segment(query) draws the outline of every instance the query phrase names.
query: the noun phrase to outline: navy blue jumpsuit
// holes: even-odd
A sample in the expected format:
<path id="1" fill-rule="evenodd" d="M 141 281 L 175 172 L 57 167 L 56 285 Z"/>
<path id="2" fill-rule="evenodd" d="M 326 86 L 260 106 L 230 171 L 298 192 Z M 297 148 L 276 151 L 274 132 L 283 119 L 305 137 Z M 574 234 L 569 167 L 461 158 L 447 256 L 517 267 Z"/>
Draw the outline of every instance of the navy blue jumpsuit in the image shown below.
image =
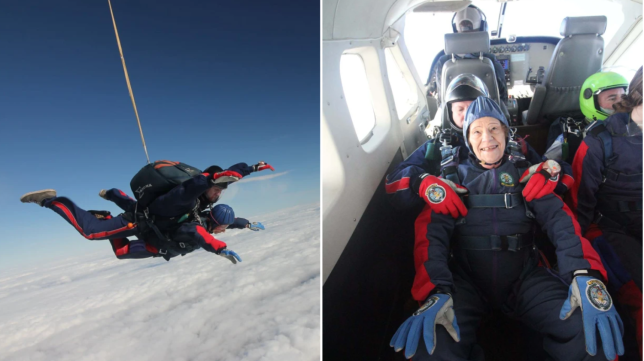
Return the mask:
<path id="1" fill-rule="evenodd" d="M 543 346 L 546 353 L 556 360 L 579 360 L 606 359 L 600 350 L 594 358 L 586 352 L 581 312 L 576 312 L 566 321 L 559 320 L 559 312 L 568 295 L 569 286 L 574 270 L 590 270 L 605 280 L 606 274 L 599 257 L 587 240 L 581 237 L 579 227 L 571 212 L 558 195 L 550 194 L 526 204 L 520 193 L 524 186 L 519 183 L 520 170 L 506 158 L 497 169 L 485 169 L 470 159 L 458 167 L 458 177 L 470 193 L 463 201 L 469 207 L 467 216 L 458 221 L 449 215 L 435 214 L 427 205 L 416 220 L 416 237 L 414 254 L 416 274 L 411 294 L 421 303 L 435 290 L 453 293 L 454 308 L 462 340 L 456 344 L 443 327 L 436 327 L 436 349 L 432 356 L 428 356 L 422 337 L 414 360 L 483 360 L 483 352 L 476 343 L 476 331 L 483 316 L 491 310 L 500 310 L 543 335 Z M 543 229 L 556 246 L 560 278 L 539 264 L 538 254 L 532 239 L 536 225 Z M 489 195 L 503 195 L 503 206 L 480 206 Z"/>

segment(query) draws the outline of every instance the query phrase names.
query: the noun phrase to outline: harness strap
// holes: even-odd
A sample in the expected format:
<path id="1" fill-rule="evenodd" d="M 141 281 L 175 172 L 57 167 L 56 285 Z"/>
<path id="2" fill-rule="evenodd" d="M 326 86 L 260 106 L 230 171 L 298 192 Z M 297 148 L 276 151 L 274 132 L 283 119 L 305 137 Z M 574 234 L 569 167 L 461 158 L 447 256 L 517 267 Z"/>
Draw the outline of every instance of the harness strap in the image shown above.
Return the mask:
<path id="1" fill-rule="evenodd" d="M 631 182 L 642 183 L 643 181 L 642 173 L 630 174 L 626 174 L 622 173 L 609 169 L 604 172 L 604 180 L 608 180 L 624 182 Z"/>
<path id="2" fill-rule="evenodd" d="M 519 193 L 506 193 L 502 194 L 491 194 L 473 195 L 465 196 L 463 199 L 464 203 L 467 208 L 503 208 L 510 209 L 524 204 L 523 196 Z"/>
<path id="3" fill-rule="evenodd" d="M 597 211 L 594 218 L 592 222 L 602 228 L 612 228 L 623 229 L 625 226 L 618 222 L 603 215 L 601 212 Z"/>
<path id="4" fill-rule="evenodd" d="M 604 156 L 604 165 L 605 171 L 603 172 L 604 182 L 606 179 L 606 170 L 608 167 L 608 165 L 612 159 L 612 149 L 613 151 L 612 142 L 612 138 L 610 134 L 607 130 L 604 124 L 601 124 L 596 121 L 596 122 L 590 125 L 590 130 L 587 132 L 594 136 L 599 138 L 602 144 Z"/>
<path id="5" fill-rule="evenodd" d="M 629 212 L 642 211 L 642 199 L 631 201 L 626 201 L 622 200 L 618 201 L 601 201 L 598 205 L 600 209 L 607 211 L 611 211 L 625 213 Z"/>
<path id="6" fill-rule="evenodd" d="M 499 251 L 509 251 L 514 252 L 533 245 L 533 238 L 532 234 L 516 234 L 514 235 L 505 235 L 501 236 L 497 235 L 481 236 L 464 236 L 460 235 L 456 237 L 457 245 L 460 249 L 467 250 L 484 251 L 488 250 Z"/>

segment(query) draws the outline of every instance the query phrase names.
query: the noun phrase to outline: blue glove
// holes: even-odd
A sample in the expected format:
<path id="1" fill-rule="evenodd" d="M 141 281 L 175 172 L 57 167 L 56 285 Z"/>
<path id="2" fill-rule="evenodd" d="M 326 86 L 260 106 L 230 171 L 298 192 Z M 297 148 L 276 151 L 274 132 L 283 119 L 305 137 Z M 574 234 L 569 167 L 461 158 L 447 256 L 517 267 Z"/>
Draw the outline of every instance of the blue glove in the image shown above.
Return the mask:
<path id="1" fill-rule="evenodd" d="M 242 262 L 242 260 L 239 255 L 235 252 L 224 248 L 218 252 L 216 254 L 223 257 L 228 259 L 229 260 L 234 264 L 238 263 L 237 262 L 237 261 Z"/>
<path id="2" fill-rule="evenodd" d="M 623 324 L 621 319 L 613 306 L 612 300 L 604 284 L 599 280 L 593 277 L 587 276 L 575 276 L 572 282 L 569 291 L 568 298 L 564 303 L 560 313 L 560 319 L 565 320 L 572 314 L 577 307 L 581 308 L 586 344 L 586 349 L 589 354 L 593 356 L 597 354 L 597 346 L 595 337 L 596 333 L 595 324 L 598 327 L 605 355 L 608 360 L 615 360 L 616 354 L 620 355 L 624 355 L 624 347 L 622 339 L 623 333 Z"/>
<path id="3" fill-rule="evenodd" d="M 460 332 L 454 312 L 453 307 L 453 300 L 449 294 L 434 294 L 409 318 L 401 325 L 393 337 L 390 342 L 390 346 L 394 347 L 396 352 L 406 348 L 405 357 L 409 359 L 415 355 L 422 332 L 427 350 L 431 356 L 435 349 L 435 342 L 436 324 L 442 324 L 456 342 L 460 342 Z"/>
<path id="4" fill-rule="evenodd" d="M 253 223 L 249 223 L 249 229 L 253 231 L 265 230 L 265 227 L 259 222 L 251 222 Z"/>

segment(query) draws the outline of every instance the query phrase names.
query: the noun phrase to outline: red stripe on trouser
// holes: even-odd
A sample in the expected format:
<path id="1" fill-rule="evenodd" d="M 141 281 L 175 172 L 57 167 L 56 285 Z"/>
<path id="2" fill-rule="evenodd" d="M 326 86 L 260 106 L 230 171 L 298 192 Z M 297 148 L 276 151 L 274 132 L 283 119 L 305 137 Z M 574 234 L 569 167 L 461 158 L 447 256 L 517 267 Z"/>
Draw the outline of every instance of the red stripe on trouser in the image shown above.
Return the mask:
<path id="1" fill-rule="evenodd" d="M 424 264 L 428 261 L 428 253 L 429 241 L 427 237 L 427 227 L 431 221 L 431 209 L 427 204 L 415 221 L 415 235 L 414 258 L 414 262 L 416 273 L 412 288 L 412 296 L 418 301 L 424 301 L 435 286 L 431 281 Z"/>
<path id="2" fill-rule="evenodd" d="M 599 256 L 588 240 L 581 235 L 581 230 L 579 224 L 574 216 L 571 210 L 563 201 L 559 196 L 555 194 L 558 199 L 562 201 L 562 208 L 569 217 L 572 223 L 573 223 L 575 235 L 579 237 L 582 249 L 583 258 L 589 262 L 591 269 L 599 271 L 602 275 L 604 280 L 607 280 L 607 274 Z"/>
<path id="3" fill-rule="evenodd" d="M 125 244 L 125 245 L 115 250 L 115 255 L 118 256 L 122 256 L 128 254 L 129 250 L 129 244 Z"/>
<path id="4" fill-rule="evenodd" d="M 638 289 L 633 280 L 631 280 L 622 286 L 617 293 L 616 298 L 619 303 L 626 306 L 628 312 L 635 322 L 636 330 L 636 339 L 639 347 L 640 357 L 641 359 L 643 354 L 642 333 L 643 326 L 642 303 L 643 299 L 641 290 Z"/>
<path id="5" fill-rule="evenodd" d="M 151 245 L 146 242 L 145 241 L 145 246 L 147 251 L 152 253 L 156 254 L 158 253 L 158 249 Z"/>
<path id="6" fill-rule="evenodd" d="M 388 193 L 394 193 L 399 190 L 403 190 L 409 188 L 410 182 L 410 178 L 408 177 L 404 177 L 406 178 L 401 178 L 401 179 L 385 185 L 387 194 Z"/>
<path id="7" fill-rule="evenodd" d="M 223 242 L 218 240 L 206 231 L 206 229 L 201 226 L 196 226 L 196 229 L 199 235 L 202 236 L 206 243 L 213 247 L 216 251 L 218 251 L 223 248 L 226 247 L 226 243 Z"/>
<path id="8" fill-rule="evenodd" d="M 59 202 L 55 201 L 51 205 L 55 206 L 65 213 L 69 221 L 77 230 L 82 236 L 88 239 L 101 238 L 105 238 L 118 233 L 131 229 L 126 226 L 112 231 L 108 231 L 86 235 L 81 227 L 80 227 L 72 213 L 65 205 Z M 136 227 L 136 225 L 133 226 Z"/>
<path id="9" fill-rule="evenodd" d="M 575 155 L 573 162 L 573 171 L 574 183 L 571 192 L 573 209 L 575 213 L 577 212 L 578 202 L 578 194 L 582 179 L 583 175 L 583 162 L 586 156 L 588 149 L 588 145 L 584 142 L 582 142 Z"/>

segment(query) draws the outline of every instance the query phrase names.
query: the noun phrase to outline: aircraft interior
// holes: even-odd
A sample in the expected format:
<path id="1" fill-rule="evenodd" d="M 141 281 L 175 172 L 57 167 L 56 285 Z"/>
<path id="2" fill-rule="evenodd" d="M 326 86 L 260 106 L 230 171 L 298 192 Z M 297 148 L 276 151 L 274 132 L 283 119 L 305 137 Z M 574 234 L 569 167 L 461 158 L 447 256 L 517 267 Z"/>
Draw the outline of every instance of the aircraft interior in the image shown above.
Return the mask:
<path id="1" fill-rule="evenodd" d="M 486 84 L 491 98 L 499 102 L 512 127 L 541 155 L 545 152 L 549 123 L 561 116 L 580 117 L 579 94 L 584 79 L 601 70 L 624 65 L 642 45 L 642 0 L 620 0 L 600 2 L 601 7 L 579 14 L 554 15 L 549 24 L 557 23 L 557 28 L 531 34 L 509 33 L 503 26 L 504 21 L 521 22 L 520 16 L 530 17 L 525 13 L 510 13 L 510 8 L 518 2 L 527 9 L 548 6 L 541 2 L 526 0 L 513 1 L 323 0 L 322 91 L 323 256 L 323 352 L 325 359 L 402 360 L 405 356 L 395 352 L 389 343 L 397 328 L 419 305 L 410 295 L 414 273 L 414 221 L 422 207 L 405 211 L 395 210 L 385 199 L 385 176 L 416 149 L 448 125 L 449 109 L 440 103 L 450 79 L 464 73 L 476 74 Z M 495 5 L 498 13 L 487 12 L 488 31 L 464 33 L 445 32 L 433 37 L 435 51 L 425 57 L 422 74 L 414 57 L 408 25 L 418 13 L 449 19 L 453 13 L 471 4 L 483 7 Z M 544 360 L 539 336 L 520 324 L 494 313 L 485 318 L 477 335 L 488 360 Z M 495 67 L 482 53 L 493 54 L 502 66 L 508 101 L 501 99 Z M 445 56 L 439 87 L 431 90 L 432 69 Z M 607 8 L 621 16 L 620 21 L 604 14 Z M 628 68 L 629 81 L 639 65 Z M 603 39 L 609 30 L 610 40 Z"/>

